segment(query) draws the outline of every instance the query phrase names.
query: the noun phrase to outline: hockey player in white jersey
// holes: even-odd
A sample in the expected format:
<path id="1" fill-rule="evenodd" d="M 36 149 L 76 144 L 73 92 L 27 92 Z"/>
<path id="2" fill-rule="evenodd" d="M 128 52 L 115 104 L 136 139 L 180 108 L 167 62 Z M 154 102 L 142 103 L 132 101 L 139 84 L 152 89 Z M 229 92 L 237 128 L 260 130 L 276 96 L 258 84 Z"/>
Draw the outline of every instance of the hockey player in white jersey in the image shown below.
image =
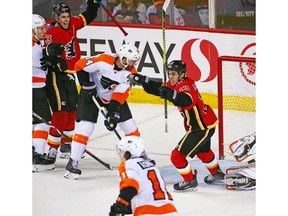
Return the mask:
<path id="1" fill-rule="evenodd" d="M 229 190 L 252 190 L 256 189 L 256 133 L 253 133 L 242 138 L 232 143 L 231 143 L 229 147 L 235 158 L 238 162 L 247 162 L 247 164 L 240 166 L 231 167 L 226 170 L 225 181 L 226 188 Z"/>
<path id="2" fill-rule="evenodd" d="M 64 175 L 65 178 L 76 180 L 82 172 L 78 167 L 78 163 L 82 155 L 86 148 L 89 138 L 93 131 L 98 118 L 99 108 L 95 105 L 94 100 L 96 99 L 101 107 L 107 108 L 107 119 L 104 123 L 106 127 L 109 131 L 113 131 L 118 125 L 125 134 L 125 136 L 135 135 L 140 137 L 140 133 L 132 116 L 130 109 L 126 100 L 128 98 L 131 87 L 130 83 L 128 81 L 128 76 L 134 73 L 138 73 L 135 67 L 140 58 L 139 52 L 137 48 L 130 44 L 123 44 L 116 54 L 108 53 L 103 53 L 95 56 L 79 59 L 75 65 L 75 69 L 79 76 L 78 77 L 81 89 L 77 107 L 76 125 L 71 145 L 71 155 L 66 167 L 67 172 Z"/>
<path id="3" fill-rule="evenodd" d="M 60 71 L 61 67 L 58 65 L 60 59 L 58 56 L 64 48 L 61 49 L 61 44 L 52 43 L 48 46 L 44 48 L 44 41 L 46 30 L 46 23 L 45 19 L 41 16 L 37 14 L 33 14 L 32 17 L 32 99 L 32 111 L 43 118 L 47 121 L 51 121 L 51 117 L 50 106 L 47 97 L 46 81 L 47 69 L 49 67 L 57 67 Z M 45 147 L 47 142 L 48 134 L 49 130 L 49 126 L 37 118 L 32 117 L 32 171 L 35 172 L 47 170 L 51 170 L 55 168 L 54 162 L 44 156 Z"/>
<path id="4" fill-rule="evenodd" d="M 120 156 L 121 162 L 118 168 L 118 175 L 120 182 L 119 186 L 120 188 L 120 192 L 114 204 L 110 208 L 109 216 L 113 216 L 129 214 L 133 213 L 134 216 L 138 216 L 142 215 L 149 216 L 157 215 L 174 216 L 178 215 L 177 211 L 173 203 L 173 198 L 166 188 L 166 184 L 160 173 L 160 170 L 155 166 L 155 161 L 148 158 L 145 152 L 144 142 L 140 137 L 134 136 L 128 136 L 121 139 L 121 141 L 117 144 L 116 149 L 117 154 Z M 129 211 L 130 204 L 132 212 Z"/>

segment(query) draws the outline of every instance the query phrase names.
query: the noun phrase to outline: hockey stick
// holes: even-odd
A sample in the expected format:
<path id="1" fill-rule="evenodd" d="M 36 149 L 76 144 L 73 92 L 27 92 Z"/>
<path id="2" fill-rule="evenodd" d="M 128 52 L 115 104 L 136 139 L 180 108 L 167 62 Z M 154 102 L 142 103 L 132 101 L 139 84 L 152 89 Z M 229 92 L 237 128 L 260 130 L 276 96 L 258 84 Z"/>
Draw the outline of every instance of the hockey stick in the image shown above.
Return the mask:
<path id="1" fill-rule="evenodd" d="M 166 29 L 166 25 L 165 20 L 167 9 L 169 5 L 171 0 L 165 0 L 165 1 L 162 8 L 162 49 L 163 67 L 163 81 L 165 88 L 166 86 L 167 77 L 166 74 L 166 67 L 167 63 L 166 54 L 166 32 L 165 34 Z M 165 97 L 164 102 L 164 107 L 165 125 L 165 132 L 168 132 L 168 117 L 167 104 L 167 100 Z"/>
<path id="2" fill-rule="evenodd" d="M 103 107 L 101 107 L 95 97 L 94 95 L 93 98 L 92 96 L 93 101 L 100 111 L 102 115 L 103 115 L 106 120 L 107 118 L 107 116 Z M 115 128 L 113 131 L 116 135 L 119 140 L 121 140 L 121 137 Z"/>
<path id="3" fill-rule="evenodd" d="M 116 20 L 111 13 L 103 4 L 101 1 L 98 1 L 98 3 L 103 9 L 106 13 L 114 22 L 120 29 L 122 31 L 124 35 L 125 36 L 129 35 L 128 34 L 123 28 Z"/>
<path id="4" fill-rule="evenodd" d="M 62 132 L 57 128 L 43 118 L 33 111 L 32 110 L 32 115 L 44 123 L 55 129 L 60 135 L 64 137 L 70 141 L 72 141 L 72 139 L 68 136 Z M 96 160 L 100 163 L 107 168 L 111 170 L 113 170 L 115 167 L 111 165 L 106 163 L 97 157 L 89 151 L 86 149 L 85 148 L 85 153 L 86 153 L 90 156 Z"/>

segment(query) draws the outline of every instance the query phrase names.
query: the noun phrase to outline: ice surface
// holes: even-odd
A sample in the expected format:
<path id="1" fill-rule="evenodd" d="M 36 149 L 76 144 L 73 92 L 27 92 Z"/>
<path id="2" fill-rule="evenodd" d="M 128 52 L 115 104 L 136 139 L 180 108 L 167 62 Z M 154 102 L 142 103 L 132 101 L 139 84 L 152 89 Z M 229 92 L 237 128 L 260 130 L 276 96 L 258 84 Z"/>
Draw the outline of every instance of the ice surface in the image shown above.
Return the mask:
<path id="1" fill-rule="evenodd" d="M 130 104 L 132 112 L 146 145 L 146 151 L 151 158 L 156 160 L 157 166 L 161 168 L 163 176 L 167 182 L 167 187 L 174 199 L 176 208 L 181 216 L 256 216 L 256 191 L 229 191 L 223 186 L 206 185 L 202 180 L 208 173 L 203 164 L 196 158 L 190 161 L 193 168 L 198 170 L 198 191 L 185 193 L 173 193 L 172 184 L 182 179 L 171 164 L 170 159 L 170 153 L 185 132 L 183 126 L 182 118 L 176 107 L 168 106 L 168 132 L 165 131 L 164 107 L 160 105 L 156 105 Z M 69 180 L 64 178 L 65 168 L 68 159 L 57 158 L 55 170 L 32 174 L 32 180 L 33 216 L 103 216 L 108 215 L 110 206 L 115 200 L 118 194 L 118 179 L 116 170 L 109 170 L 88 155 L 79 162 L 79 168 L 83 171 L 78 180 Z M 104 161 L 116 165 L 120 162 L 115 151 L 115 144 L 119 141 L 114 133 L 107 130 L 103 124 L 104 117 L 100 115 L 93 134 L 90 139 L 87 148 L 91 152 Z M 226 159 L 219 162 L 223 170 L 238 163 L 233 158 L 228 155 Z M 212 144 L 216 154 L 218 157 L 217 137 L 217 133 L 215 133 Z M 119 134 L 123 136 L 122 131 L 118 129 Z"/>

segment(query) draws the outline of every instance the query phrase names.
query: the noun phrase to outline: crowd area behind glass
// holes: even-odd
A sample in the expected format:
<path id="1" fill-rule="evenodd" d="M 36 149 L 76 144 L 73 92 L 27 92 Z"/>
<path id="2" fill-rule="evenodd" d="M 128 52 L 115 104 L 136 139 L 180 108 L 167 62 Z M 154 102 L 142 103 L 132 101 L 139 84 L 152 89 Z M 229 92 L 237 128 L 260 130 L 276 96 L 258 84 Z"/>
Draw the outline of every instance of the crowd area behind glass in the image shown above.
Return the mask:
<path id="1" fill-rule="evenodd" d="M 177 26 L 186 26 L 206 28 L 245 30 L 256 31 L 256 0 L 214 0 L 214 5 L 208 4 L 208 0 L 171 0 L 171 3 L 168 8 L 166 15 L 166 25 Z M 164 0 L 102 0 L 103 5 L 108 8 L 118 22 L 122 22 L 140 24 L 148 24 L 161 25 L 161 11 Z M 86 9 L 86 0 L 33 0 L 33 12 L 42 16 L 47 20 L 53 20 L 52 13 L 52 5 L 55 3 L 66 3 L 71 9 L 72 15 L 77 16 Z M 112 22 L 111 19 L 103 10 L 98 10 L 98 14 L 95 20 L 97 22 Z M 209 22 L 209 10 L 213 11 L 214 16 L 213 23 Z M 213 9 L 209 8 L 213 5 Z"/>

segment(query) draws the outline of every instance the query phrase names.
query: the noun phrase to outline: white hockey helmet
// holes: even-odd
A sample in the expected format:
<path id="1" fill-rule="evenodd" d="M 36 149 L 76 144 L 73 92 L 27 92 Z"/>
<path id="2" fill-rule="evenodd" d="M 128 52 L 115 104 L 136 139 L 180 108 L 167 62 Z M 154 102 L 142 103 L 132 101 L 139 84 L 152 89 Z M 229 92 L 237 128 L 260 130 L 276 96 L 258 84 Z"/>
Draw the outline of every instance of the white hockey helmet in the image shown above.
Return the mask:
<path id="1" fill-rule="evenodd" d="M 119 157 L 124 158 L 124 154 L 127 152 L 129 152 L 131 154 L 131 158 L 139 157 L 145 154 L 144 142 L 143 139 L 137 136 L 127 136 L 123 138 L 120 141 L 116 146 L 116 152 L 121 156 Z"/>
<path id="2" fill-rule="evenodd" d="M 46 23 L 45 19 L 41 16 L 37 14 L 32 14 L 32 28 L 35 32 L 36 34 L 37 32 L 37 28 L 41 26 L 46 25 Z"/>
<path id="3" fill-rule="evenodd" d="M 122 64 L 126 67 L 130 65 L 136 65 L 138 62 L 140 58 L 139 50 L 135 46 L 128 43 L 123 45 L 122 45 L 119 50 L 118 53 L 120 60 L 121 64 Z M 125 66 L 122 61 L 122 60 L 124 56 L 127 60 L 127 64 Z"/>
<path id="4" fill-rule="evenodd" d="M 38 36 L 38 30 L 37 28 L 42 26 L 45 25 L 46 25 L 46 23 L 45 19 L 41 16 L 37 14 L 32 14 L 32 28 L 34 32 L 33 36 L 35 36 L 39 41 Z"/>

